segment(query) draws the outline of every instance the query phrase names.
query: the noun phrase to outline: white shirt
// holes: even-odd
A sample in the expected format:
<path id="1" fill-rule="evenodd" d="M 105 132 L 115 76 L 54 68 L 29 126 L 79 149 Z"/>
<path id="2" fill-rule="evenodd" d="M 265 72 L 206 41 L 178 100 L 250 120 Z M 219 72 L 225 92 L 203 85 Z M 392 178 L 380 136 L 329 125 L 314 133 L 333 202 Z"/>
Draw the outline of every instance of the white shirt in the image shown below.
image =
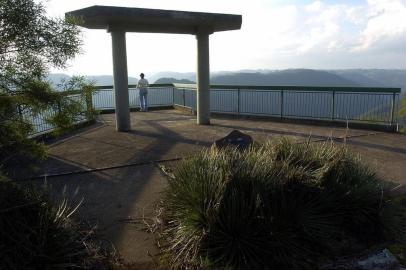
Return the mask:
<path id="1" fill-rule="evenodd" d="M 143 90 L 147 90 L 147 89 L 149 85 L 149 84 L 148 80 L 144 79 L 140 79 L 138 82 L 137 87 L 138 89 Z"/>

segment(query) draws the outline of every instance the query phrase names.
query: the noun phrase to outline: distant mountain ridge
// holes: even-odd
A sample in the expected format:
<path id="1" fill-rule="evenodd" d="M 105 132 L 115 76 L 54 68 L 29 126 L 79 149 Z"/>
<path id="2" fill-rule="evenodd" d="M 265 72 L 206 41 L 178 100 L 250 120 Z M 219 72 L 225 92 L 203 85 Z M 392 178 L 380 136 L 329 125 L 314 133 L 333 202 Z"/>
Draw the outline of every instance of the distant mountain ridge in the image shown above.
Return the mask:
<path id="1" fill-rule="evenodd" d="M 406 90 L 406 70 L 367 69 L 346 69 L 344 70 L 327 70 L 330 72 L 353 81 L 357 82 L 363 86 L 392 87 L 399 87 Z"/>
<path id="2" fill-rule="evenodd" d="M 166 78 L 161 78 L 155 81 L 154 83 L 157 84 L 163 84 L 178 83 L 189 84 L 193 84 L 196 82 L 191 80 L 186 79 L 182 79 L 168 78 L 164 77 Z"/>
<path id="3" fill-rule="evenodd" d="M 224 71 L 211 73 L 211 84 L 218 84 L 249 85 L 269 85 L 332 86 L 351 86 L 380 87 L 399 87 L 406 91 L 406 70 L 365 69 L 322 70 L 304 69 L 289 69 L 285 70 L 247 70 L 234 72 Z M 196 79 L 196 74 L 192 72 L 181 73 L 179 72 L 159 72 L 146 78 L 152 83 L 194 83 Z M 98 85 L 113 85 L 113 77 L 109 75 L 92 76 L 90 75 L 85 77 L 93 81 Z M 69 79 L 70 76 L 63 74 L 50 74 L 48 79 L 56 85 L 62 79 Z M 129 77 L 129 84 L 135 84 L 138 82 L 137 78 Z"/>
<path id="4" fill-rule="evenodd" d="M 316 86 L 351 86 L 374 87 L 394 87 L 406 90 L 406 70 L 367 69 L 353 69 L 331 70 L 295 69 L 289 69 L 285 70 L 244 70 L 233 72 L 228 71 L 214 72 L 211 73 L 211 83 L 215 84 L 270 85 L 293 85 Z M 159 79 L 155 76 L 170 77 L 179 80 L 184 79 L 192 81 L 196 80 L 196 73 L 160 72 L 150 77 Z"/>
<path id="5" fill-rule="evenodd" d="M 111 75 L 88 75 L 83 77 L 90 82 L 94 82 L 96 86 L 109 85 L 113 85 L 113 76 Z M 58 85 L 61 81 L 62 80 L 68 80 L 72 77 L 70 76 L 65 74 L 59 73 L 55 73 L 53 74 L 49 74 L 47 78 L 47 80 L 51 82 L 54 86 Z M 129 77 L 128 80 L 128 84 L 137 84 L 138 80 L 138 79 L 133 77 Z"/>
<path id="6" fill-rule="evenodd" d="M 196 79 L 196 73 L 192 72 L 171 72 L 165 71 L 167 72 L 160 72 L 153 74 L 150 75 L 146 74 L 149 81 L 152 82 L 156 83 L 156 81 L 162 78 L 171 78 L 179 80 L 185 79 L 193 81 L 197 80 Z"/>
<path id="7" fill-rule="evenodd" d="M 225 75 L 214 76 L 211 80 L 211 84 L 224 84 L 247 85 L 256 85 L 261 86 L 274 85 L 283 86 L 287 85 L 292 86 L 361 86 L 357 83 L 335 74 L 324 71 L 305 69 L 292 69 L 288 70 L 276 71 L 268 73 L 240 73 Z"/>

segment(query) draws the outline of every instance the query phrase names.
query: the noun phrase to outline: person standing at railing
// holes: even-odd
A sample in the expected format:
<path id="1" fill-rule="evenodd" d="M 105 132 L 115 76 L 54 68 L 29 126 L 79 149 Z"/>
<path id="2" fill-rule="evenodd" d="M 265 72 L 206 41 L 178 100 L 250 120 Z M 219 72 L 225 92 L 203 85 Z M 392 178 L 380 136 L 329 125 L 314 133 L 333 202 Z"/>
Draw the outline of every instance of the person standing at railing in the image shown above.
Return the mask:
<path id="1" fill-rule="evenodd" d="M 140 76 L 141 79 L 138 82 L 137 87 L 139 91 L 140 107 L 140 111 L 144 111 L 143 112 L 147 111 L 147 104 L 148 88 L 149 84 L 148 80 L 143 77 L 145 77 L 144 73 L 141 73 Z"/>

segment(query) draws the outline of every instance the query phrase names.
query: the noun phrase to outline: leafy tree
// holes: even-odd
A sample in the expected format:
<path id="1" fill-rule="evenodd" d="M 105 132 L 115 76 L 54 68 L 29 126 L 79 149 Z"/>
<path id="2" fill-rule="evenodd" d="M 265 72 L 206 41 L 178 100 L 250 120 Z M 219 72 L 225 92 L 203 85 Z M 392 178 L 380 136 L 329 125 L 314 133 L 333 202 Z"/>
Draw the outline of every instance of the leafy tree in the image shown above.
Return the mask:
<path id="1" fill-rule="evenodd" d="M 406 93 L 403 93 L 403 97 L 401 101 L 400 114 L 400 118 L 401 116 L 400 122 L 401 126 L 403 126 L 401 130 L 402 133 L 406 133 L 406 101 Z"/>
<path id="2" fill-rule="evenodd" d="M 58 91 L 45 79 L 50 67 L 65 68 L 67 61 L 80 52 L 81 38 L 79 29 L 75 24 L 75 20 L 71 18 L 64 19 L 47 17 L 44 5 L 33 0 L 0 0 L 0 165 L 12 157 L 19 154 L 26 154 L 37 157 L 43 157 L 45 153 L 43 145 L 28 138 L 33 131 L 33 127 L 25 115 L 36 115 L 41 112 L 55 112 L 47 115 L 46 120 L 60 130 L 69 127 L 77 120 L 85 116 L 83 98 L 67 96 L 74 89 L 82 89 L 80 95 L 85 95 L 91 90 L 91 86 L 86 84 L 83 78 L 79 77 L 61 84 L 62 90 L 70 90 L 68 91 Z"/>

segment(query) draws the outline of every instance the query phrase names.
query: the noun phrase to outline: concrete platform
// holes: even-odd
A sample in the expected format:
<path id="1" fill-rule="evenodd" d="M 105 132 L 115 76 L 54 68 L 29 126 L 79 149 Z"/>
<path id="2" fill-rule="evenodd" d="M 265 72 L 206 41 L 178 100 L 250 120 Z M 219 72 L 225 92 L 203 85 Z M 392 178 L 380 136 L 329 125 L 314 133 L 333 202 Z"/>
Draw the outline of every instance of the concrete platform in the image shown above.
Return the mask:
<path id="1" fill-rule="evenodd" d="M 384 179 L 397 183 L 406 184 L 406 136 L 398 134 L 320 126 L 280 123 L 263 120 L 252 120 L 217 118 L 211 118 L 212 126 L 197 126 L 195 117 L 176 110 L 162 110 L 164 111 L 136 112 L 131 113 L 132 131 L 123 133 L 115 132 L 115 114 L 100 115 L 100 122 L 50 143 L 50 157 L 45 161 L 36 165 L 35 171 L 17 170 L 13 176 L 31 183 L 42 183 L 44 178 L 27 181 L 27 178 L 47 174 L 66 174 L 60 176 L 48 177 L 47 182 L 52 194 L 59 196 L 65 190 L 72 203 L 85 199 L 79 210 L 78 217 L 98 226 L 105 238 L 113 243 L 126 261 L 153 266 L 152 256 L 158 252 L 151 235 L 145 231 L 144 221 L 148 222 L 154 216 L 155 206 L 159 201 L 161 193 L 166 186 L 166 180 L 156 165 L 176 158 L 188 156 L 210 145 L 216 140 L 226 135 L 235 128 L 250 135 L 257 141 L 264 141 L 273 137 L 286 136 L 305 141 L 309 139 L 315 143 L 333 139 L 338 143 L 347 143 L 353 150 L 361 155 Z M 73 171 L 101 169 L 97 171 L 78 174 L 69 174 Z M 105 169 L 116 165 L 119 168 Z"/>

